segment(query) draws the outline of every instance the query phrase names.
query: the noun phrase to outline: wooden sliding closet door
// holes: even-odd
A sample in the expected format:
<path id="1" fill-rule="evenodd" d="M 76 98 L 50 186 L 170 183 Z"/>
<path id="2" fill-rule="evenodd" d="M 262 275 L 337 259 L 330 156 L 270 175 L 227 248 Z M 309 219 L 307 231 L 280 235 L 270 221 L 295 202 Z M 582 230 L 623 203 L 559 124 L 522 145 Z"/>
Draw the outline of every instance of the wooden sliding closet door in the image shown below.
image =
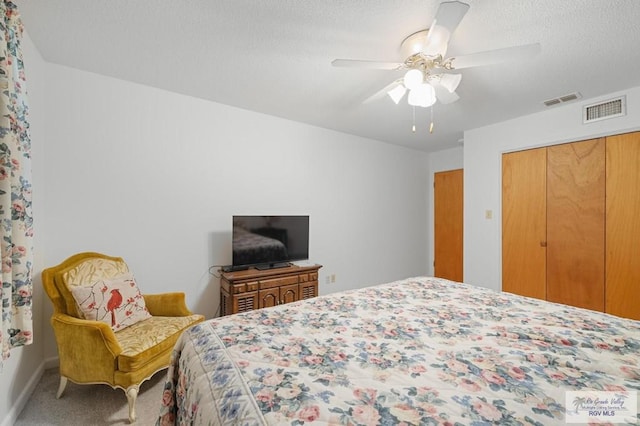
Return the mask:
<path id="1" fill-rule="evenodd" d="M 555 302 L 604 312 L 605 272 L 605 140 L 604 138 L 547 147 L 547 300 Z"/>
<path id="2" fill-rule="evenodd" d="M 503 154 L 502 161 L 502 290 L 526 296 L 542 299 L 546 299 L 546 171 L 547 153 L 545 148 Z"/>
<path id="3" fill-rule="evenodd" d="M 606 230 L 606 295 L 605 312 L 615 315 L 640 320 L 640 133 L 630 133 L 606 138 L 607 169 L 606 188 L 607 193 L 606 208 L 607 219 Z"/>
<path id="4" fill-rule="evenodd" d="M 463 278 L 463 169 L 434 173 L 434 276 L 461 282 Z"/>

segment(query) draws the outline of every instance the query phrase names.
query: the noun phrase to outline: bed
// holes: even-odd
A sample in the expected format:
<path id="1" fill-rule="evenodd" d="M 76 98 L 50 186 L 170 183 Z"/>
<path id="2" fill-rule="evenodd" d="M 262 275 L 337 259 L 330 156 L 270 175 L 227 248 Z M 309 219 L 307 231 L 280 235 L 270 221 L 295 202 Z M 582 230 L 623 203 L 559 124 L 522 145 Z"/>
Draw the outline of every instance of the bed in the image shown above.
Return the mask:
<path id="1" fill-rule="evenodd" d="M 419 277 L 366 288 L 322 296 L 298 302 L 209 320 L 187 330 L 176 343 L 168 373 L 157 424 L 238 425 L 281 425 L 326 424 L 363 425 L 429 425 L 486 424 L 565 425 L 567 420 L 566 391 L 592 390 L 619 394 L 636 399 L 640 389 L 640 322 L 431 277 Z"/>

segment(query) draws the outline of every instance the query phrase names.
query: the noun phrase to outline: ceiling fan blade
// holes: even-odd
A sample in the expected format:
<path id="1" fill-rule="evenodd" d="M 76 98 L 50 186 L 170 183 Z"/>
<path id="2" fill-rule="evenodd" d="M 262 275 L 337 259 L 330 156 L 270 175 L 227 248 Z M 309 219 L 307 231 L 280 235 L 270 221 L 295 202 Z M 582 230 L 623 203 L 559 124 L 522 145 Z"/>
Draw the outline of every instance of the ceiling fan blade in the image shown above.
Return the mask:
<path id="1" fill-rule="evenodd" d="M 367 104 L 380 99 L 387 95 L 387 93 L 397 85 L 401 83 L 403 79 L 397 79 L 392 82 L 377 92 L 367 98 L 361 103 L 366 104 Z"/>
<path id="2" fill-rule="evenodd" d="M 445 55 L 450 37 L 457 27 L 469 9 L 469 5 L 458 1 L 447 1 L 440 4 L 434 20 L 430 27 L 427 35 L 426 44 L 424 51 L 427 55 Z"/>
<path id="3" fill-rule="evenodd" d="M 517 46 L 487 51 L 451 58 L 451 64 L 453 69 L 460 69 L 472 67 L 490 65 L 513 60 L 524 59 L 534 56 L 541 52 L 541 47 L 539 43 Z"/>
<path id="4" fill-rule="evenodd" d="M 439 102 L 443 104 L 449 104 L 455 102 L 460 99 L 459 95 L 455 92 L 450 92 L 443 86 L 437 82 L 432 82 L 430 83 L 434 88 L 436 97 Z"/>
<path id="5" fill-rule="evenodd" d="M 368 68 L 369 69 L 394 70 L 401 69 L 404 67 L 404 63 L 398 62 L 387 62 L 377 61 L 363 60 L 341 59 L 336 59 L 332 61 L 332 65 L 336 67 Z"/>

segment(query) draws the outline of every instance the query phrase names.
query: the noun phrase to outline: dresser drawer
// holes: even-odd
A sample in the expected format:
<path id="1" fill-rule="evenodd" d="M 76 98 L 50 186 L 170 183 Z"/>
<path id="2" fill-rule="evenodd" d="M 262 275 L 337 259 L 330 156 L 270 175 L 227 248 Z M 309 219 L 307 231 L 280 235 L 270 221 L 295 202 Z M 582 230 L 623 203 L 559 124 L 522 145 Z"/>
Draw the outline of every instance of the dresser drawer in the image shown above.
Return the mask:
<path id="1" fill-rule="evenodd" d="M 230 293 L 235 294 L 244 293 L 250 291 L 258 291 L 258 281 L 249 281 L 251 282 L 237 283 L 231 284 L 225 283 L 224 288 Z"/>
<path id="2" fill-rule="evenodd" d="M 260 288 L 262 289 L 281 286 L 285 285 L 298 284 L 298 277 L 296 274 L 295 276 L 279 277 L 279 278 L 260 280 Z"/>

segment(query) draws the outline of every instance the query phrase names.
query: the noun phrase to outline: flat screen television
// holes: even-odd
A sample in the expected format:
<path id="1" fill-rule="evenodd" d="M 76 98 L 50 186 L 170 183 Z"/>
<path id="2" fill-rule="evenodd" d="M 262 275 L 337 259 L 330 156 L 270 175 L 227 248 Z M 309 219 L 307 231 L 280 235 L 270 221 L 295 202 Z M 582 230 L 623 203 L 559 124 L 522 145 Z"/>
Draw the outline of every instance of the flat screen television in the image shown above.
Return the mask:
<path id="1" fill-rule="evenodd" d="M 309 256 L 309 216 L 238 216 L 233 216 L 232 243 L 232 270 L 238 270 L 253 267 L 260 269 L 267 269 L 287 266 L 293 261 L 306 260 Z"/>

